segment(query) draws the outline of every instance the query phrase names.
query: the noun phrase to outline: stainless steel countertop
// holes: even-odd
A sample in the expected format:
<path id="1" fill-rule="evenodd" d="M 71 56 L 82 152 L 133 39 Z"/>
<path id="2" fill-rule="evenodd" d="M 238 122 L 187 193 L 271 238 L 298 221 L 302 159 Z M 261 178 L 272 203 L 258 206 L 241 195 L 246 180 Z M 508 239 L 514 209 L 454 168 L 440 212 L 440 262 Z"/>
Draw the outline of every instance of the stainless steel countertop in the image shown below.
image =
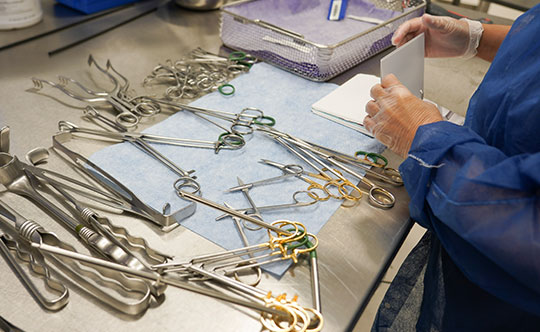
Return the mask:
<path id="1" fill-rule="evenodd" d="M 39 146 L 49 147 L 59 119 L 81 123 L 81 111 L 51 98 L 26 91 L 32 87 L 31 76 L 53 79 L 60 74 L 82 79 L 90 79 L 86 59 L 90 53 L 99 61 L 110 59 L 119 71 L 126 74 L 137 90 L 144 92 L 139 84 L 154 66 L 168 58 L 176 59 L 198 46 L 212 52 L 220 52 L 218 11 L 199 12 L 184 10 L 169 1 L 155 11 L 83 43 L 51 56 L 47 53 L 71 34 L 77 34 L 76 27 L 61 34 L 53 34 L 0 51 L 0 126 L 9 125 L 11 129 L 11 153 L 23 158 L 27 151 Z M 323 314 L 325 318 L 325 331 L 344 331 L 352 326 L 407 232 L 410 225 L 408 214 L 408 196 L 403 188 L 392 188 L 397 200 L 396 206 L 389 210 L 382 210 L 372 207 L 364 199 L 356 208 L 339 208 L 319 234 L 320 246 L 318 250 Z M 148 310 L 139 317 L 128 317 L 105 307 L 84 296 L 77 289 L 71 288 L 70 303 L 60 312 L 47 312 L 37 305 L 11 271 L 4 260 L 0 260 L 0 315 L 25 331 L 246 331 L 258 331 L 261 327 L 256 314 L 252 311 L 198 295 L 169 287 L 164 302 Z M 461 112 L 466 106 L 466 102 L 488 67 L 487 63 L 475 60 L 453 62 L 429 60 L 426 67 L 426 97 Z M 123 216 L 114 218 L 114 222 L 126 227 L 133 233 L 144 237 L 157 249 L 181 257 L 218 250 L 217 246 L 181 226 L 166 235 L 144 222 Z M 261 284 L 262 289 L 299 295 L 301 304 L 311 306 L 309 265 L 304 261 L 288 272 L 280 281 L 265 275 Z M 24 211 L 24 215 L 37 221 L 66 239 L 73 239 L 43 212 L 17 197 L 5 192 L 1 197 Z M 379 60 L 383 53 L 332 80 L 340 84 L 357 72 L 379 74 Z M 141 130 L 164 119 L 165 114 L 161 114 L 141 125 Z M 448 88 L 452 78 L 460 83 L 458 90 Z M 84 151 L 87 156 L 101 147 L 95 146 Z M 388 152 L 396 168 L 400 159 Z"/>

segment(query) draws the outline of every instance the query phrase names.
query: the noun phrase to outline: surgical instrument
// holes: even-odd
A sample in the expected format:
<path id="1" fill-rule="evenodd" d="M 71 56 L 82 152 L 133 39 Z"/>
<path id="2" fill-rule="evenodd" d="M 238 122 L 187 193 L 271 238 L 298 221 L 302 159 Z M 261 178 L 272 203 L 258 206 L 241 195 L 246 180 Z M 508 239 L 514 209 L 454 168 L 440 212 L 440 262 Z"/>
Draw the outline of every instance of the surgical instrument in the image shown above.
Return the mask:
<path id="1" fill-rule="evenodd" d="M 284 137 L 272 136 L 274 139 L 292 153 L 304 161 L 309 165 L 319 172 L 322 179 L 326 180 L 326 184 L 323 186 L 327 189 L 330 187 L 336 187 L 340 195 L 339 196 L 329 191 L 328 192 L 331 197 L 338 199 L 343 199 L 353 201 L 358 201 L 361 197 L 361 191 L 351 182 L 345 178 L 342 174 L 328 166 L 321 160 L 313 154 L 306 150 L 299 147 L 300 146 L 295 145 L 296 149 L 291 146 L 288 141 L 286 142 Z M 346 187 L 351 187 L 353 191 L 358 193 L 358 196 L 354 196 L 350 194 Z M 302 153 L 306 154 L 312 160 L 321 166 L 321 168 L 312 162 L 306 157 Z M 328 171 L 337 177 L 337 179 L 332 178 L 325 172 Z M 298 148 L 301 152 L 297 151 Z"/>
<path id="2" fill-rule="evenodd" d="M 339 161 L 349 164 L 361 169 L 371 176 L 377 179 L 396 186 L 400 186 L 403 185 L 403 181 L 398 170 L 387 167 L 387 163 L 386 158 L 378 154 L 361 151 L 356 151 L 355 156 L 364 155 L 366 158 L 356 158 L 339 151 L 322 146 L 279 131 L 274 128 L 264 127 L 260 127 L 256 130 L 264 131 L 272 134 L 276 136 L 285 137 L 296 141 L 305 145 L 309 145 L 313 149 L 331 156 Z M 369 166 L 373 166 L 377 169 L 382 169 L 382 174 L 368 167 Z M 369 158 L 375 158 L 375 163 L 368 159 Z M 384 164 L 378 163 L 378 160 L 382 160 Z"/>
<path id="3" fill-rule="evenodd" d="M 98 253 L 114 261 L 131 266 L 138 269 L 143 269 L 144 265 L 134 256 L 127 253 L 120 247 L 102 235 L 95 232 L 68 215 L 47 199 L 36 191 L 36 187 L 42 184 L 31 172 L 24 168 L 24 164 L 19 161 L 17 157 L 4 153 L 0 153 L 0 181 L 9 191 L 28 198 L 53 215 L 92 248 Z"/>
<path id="4" fill-rule="evenodd" d="M 250 245 L 241 223 L 240 218 L 232 216 L 232 218 L 238 231 L 242 241 L 245 247 L 249 247 Z M 250 283 L 250 285 L 255 286 L 261 281 L 262 275 L 262 271 L 260 267 L 255 267 L 256 275 L 256 279 L 254 282 Z M 239 277 L 238 273 L 235 273 L 235 278 L 240 281 L 240 277 Z M 249 257 L 254 258 L 254 257 L 253 253 L 249 252 L 248 255 Z M 224 203 L 225 206 L 232 209 L 232 206 L 231 206 L 226 203 Z M 248 264 L 252 264 L 252 261 L 249 261 Z"/>
<path id="5" fill-rule="evenodd" d="M 294 192 L 292 197 L 293 199 L 293 203 L 289 203 L 279 204 L 264 206 L 258 206 L 257 209 L 259 212 L 264 211 L 271 211 L 285 209 L 289 208 L 302 207 L 310 206 L 317 203 L 319 199 L 313 197 L 318 197 L 315 192 L 312 192 L 303 190 Z M 255 212 L 253 208 L 245 208 L 243 209 L 236 209 L 237 211 L 245 213 L 251 215 Z M 297 196 L 304 194 L 310 198 L 310 201 L 301 201 Z M 224 214 L 217 217 L 216 216 L 216 220 L 219 220 L 223 218 L 228 216 L 228 214 Z"/>
<path id="6" fill-rule="evenodd" d="M 4 152 L 8 153 L 9 152 L 10 144 L 10 128 L 7 126 L 3 126 L 5 127 L 0 128 L 0 152 Z"/>
<path id="7" fill-rule="evenodd" d="M 118 132 L 104 131 L 80 127 L 72 123 L 65 121 L 59 121 L 59 127 L 60 131 L 75 133 L 80 133 L 122 141 L 132 142 L 138 139 L 148 142 L 155 143 L 179 146 L 199 148 L 208 148 L 213 149 L 216 153 L 223 149 L 229 149 L 234 150 L 242 148 L 245 144 L 245 141 L 242 136 L 234 134 L 227 134 L 220 137 L 218 141 L 213 142 L 209 141 L 192 139 L 186 139 L 156 135 L 133 132 Z"/>
<path id="8" fill-rule="evenodd" d="M 258 219 L 263 220 L 263 219 L 255 203 L 252 199 L 249 193 L 249 188 L 243 188 L 241 189 L 240 189 L 251 207 L 253 211 L 253 212 L 250 216 Z M 250 226 L 245 223 L 245 220 L 243 220 L 243 224 L 245 228 L 252 231 L 256 231 L 262 228 L 262 226 L 254 227 Z M 237 178 L 238 183 L 241 187 L 242 186 L 244 185 L 243 181 L 238 177 Z"/>
<path id="9" fill-rule="evenodd" d="M 115 119 L 118 124 L 124 127 L 131 127 L 136 126 L 139 122 L 141 117 L 147 117 L 152 116 L 160 112 L 159 104 L 153 103 L 150 101 L 146 101 L 135 102 L 135 99 L 129 99 L 127 96 L 127 88 L 129 84 L 123 75 L 122 77 L 125 81 L 123 85 L 107 70 L 98 65 L 91 54 L 88 59 L 88 66 L 94 65 L 100 72 L 106 75 L 114 85 L 112 90 L 108 91 L 95 91 L 88 88 L 76 80 L 62 76 L 59 76 L 60 83 L 56 83 L 47 80 L 36 78 L 32 78 L 35 89 L 42 89 L 44 83 L 58 89 L 72 98 L 89 103 L 106 103 L 113 107 L 118 113 Z M 79 87 L 87 95 L 79 94 L 67 88 L 69 82 Z M 106 67 L 113 68 L 109 60 Z M 113 72 L 118 73 L 114 68 Z"/>
<path id="10" fill-rule="evenodd" d="M 336 160 L 329 155 L 311 147 L 307 144 L 287 138 L 282 138 L 285 140 L 293 144 L 296 144 L 314 153 L 316 153 L 335 166 L 339 167 L 341 169 L 357 178 L 364 184 L 368 187 L 369 191 L 368 192 L 369 201 L 375 206 L 382 208 L 391 208 L 395 203 L 395 199 L 394 195 L 387 190 L 381 187 L 377 186 L 363 175 L 359 174 L 342 163 Z"/>
<path id="11" fill-rule="evenodd" d="M 178 196 L 185 199 L 203 204 L 226 213 L 240 218 L 273 231 L 279 234 L 287 234 L 289 233 L 277 227 L 260 220 L 244 214 L 237 211 L 218 204 L 205 198 L 198 196 L 188 192 L 182 190 L 175 187 Z"/>
<path id="12" fill-rule="evenodd" d="M 272 183 L 280 180 L 300 175 L 303 171 L 303 168 L 299 165 L 291 164 L 289 165 L 285 165 L 285 169 L 283 169 L 283 173 L 282 175 L 253 182 L 236 186 L 228 189 L 227 188 L 226 192 L 232 192 L 245 189 L 250 189 L 256 186 Z"/>
<path id="13" fill-rule="evenodd" d="M 323 185 L 307 177 L 308 176 L 318 178 L 316 174 L 305 172 L 302 167 L 302 172 L 295 176 L 309 184 L 307 191 L 310 197 L 319 201 L 327 201 L 331 197 L 329 192 L 327 188 Z M 265 159 L 261 159 L 261 162 L 268 165 L 279 168 L 284 172 L 290 172 L 288 165 L 282 164 Z M 316 190 L 321 191 L 326 195 L 322 196 L 317 194 Z"/>
<path id="14" fill-rule="evenodd" d="M 196 208 L 196 204 L 190 204 L 182 208 L 175 212 L 171 213 L 165 209 L 160 213 L 140 200 L 136 195 L 120 182 L 113 177 L 98 166 L 80 154 L 68 148 L 65 144 L 71 140 L 71 133 L 61 133 L 53 136 L 53 146 L 56 150 L 60 151 L 71 160 L 73 166 L 80 171 L 101 185 L 117 198 L 111 201 L 103 200 L 99 200 L 98 202 L 129 212 L 134 213 L 151 221 L 161 227 L 161 230 L 167 232 L 179 226 L 178 221 L 182 220 L 193 214 Z"/>
<path id="15" fill-rule="evenodd" d="M 216 291 L 205 289 L 191 285 L 186 282 L 174 279 L 155 273 L 135 270 L 124 266 L 60 248 L 44 244 L 32 244 L 36 247 L 51 254 L 65 257 L 101 267 L 105 269 L 109 269 L 165 284 L 211 297 L 257 310 L 261 312 L 261 323 L 272 331 L 289 331 L 295 328 L 298 331 L 321 331 L 323 324 L 323 318 L 321 314 L 315 310 L 310 308 L 302 308 L 296 304 L 296 299 L 290 300 L 286 300 L 285 295 L 280 295 L 274 299 L 269 291 L 268 293 L 238 282 L 232 279 L 217 275 L 213 273 L 199 268 L 193 267 L 191 269 L 207 277 L 225 284 L 250 296 L 258 302 L 248 301 L 229 296 Z M 310 321 L 307 311 L 311 312 L 316 315 L 320 323 L 312 329 L 308 329 Z M 289 322 L 291 328 L 286 330 L 279 327 L 278 324 L 283 322 Z M 299 315 L 303 324 L 296 328 L 299 319 Z"/>
<path id="16" fill-rule="evenodd" d="M 276 122 L 274 118 L 265 115 L 263 111 L 257 108 L 251 107 L 247 107 L 241 110 L 240 113 L 236 113 L 199 107 L 166 100 L 146 96 L 142 96 L 141 99 L 146 100 L 147 99 L 161 104 L 188 111 L 209 122 L 228 133 L 233 133 L 239 135 L 248 135 L 254 132 L 254 125 L 273 127 Z M 214 118 L 223 120 L 231 123 L 230 128 L 227 128 L 205 116 L 210 116 Z"/>
<path id="17" fill-rule="evenodd" d="M 153 294 L 159 296 L 159 288 L 152 289 L 147 283 L 141 280 L 128 277 L 123 274 L 101 269 L 91 269 L 76 262 L 61 260 L 40 250 L 31 254 L 31 261 L 35 255 L 40 257 L 38 261 L 42 261 L 41 254 L 57 267 L 57 272 L 62 272 L 63 276 L 67 277 L 77 284 L 78 288 L 85 291 L 88 295 L 126 314 L 137 315 L 148 308 Z M 21 240 L 32 246 L 47 245 L 60 249 L 76 252 L 74 247 L 62 241 L 53 233 L 46 230 L 36 222 L 24 217 L 14 210 L 7 207 L 4 202 L 0 202 L 0 222 L 18 235 Z M 112 293 L 106 292 L 104 288 L 116 291 Z"/>
<path id="18" fill-rule="evenodd" d="M 313 235 L 305 232 L 305 227 L 301 223 L 289 221 L 281 220 L 271 224 L 289 232 L 290 235 L 282 236 L 278 234 L 277 238 L 268 231 L 269 241 L 267 242 L 236 249 L 193 257 L 187 261 L 183 262 L 170 262 L 154 265 L 153 268 L 163 272 L 173 272 L 182 273 L 186 277 L 192 277 L 189 270 L 193 266 L 200 266 L 206 270 L 223 273 L 225 275 L 230 275 L 243 270 L 250 269 L 271 263 L 287 260 L 291 260 L 296 264 L 299 255 L 313 251 L 318 246 L 318 239 Z M 314 246 L 303 249 L 301 247 L 305 246 L 309 238 L 313 238 Z M 261 254 L 244 260 L 242 256 L 249 255 Z"/>
<path id="19" fill-rule="evenodd" d="M 69 291 L 63 284 L 51 277 L 49 268 L 44 261 L 38 261 L 35 256 L 28 252 L 24 252 L 21 247 L 11 236 L 7 234 L 0 228 L 0 251 L 19 278 L 37 301 L 47 310 L 56 311 L 61 309 L 68 303 L 69 297 Z M 28 264 L 32 272 L 42 278 L 47 289 L 51 292 L 56 294 L 56 297 L 50 299 L 40 291 L 38 287 L 29 276 L 22 268 L 11 252 L 11 250 L 16 251 L 18 258 L 22 260 Z M 4 209 L 0 200 L 0 210 Z M 6 211 L 0 211 L 0 214 L 4 215 Z"/>

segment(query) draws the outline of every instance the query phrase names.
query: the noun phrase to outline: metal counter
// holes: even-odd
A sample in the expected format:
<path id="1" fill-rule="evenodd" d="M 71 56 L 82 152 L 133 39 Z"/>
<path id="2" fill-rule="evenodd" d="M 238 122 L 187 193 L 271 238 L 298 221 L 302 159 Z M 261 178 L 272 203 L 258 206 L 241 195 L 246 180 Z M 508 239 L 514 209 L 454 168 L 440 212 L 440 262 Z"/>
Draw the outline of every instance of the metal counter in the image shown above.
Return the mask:
<path id="1" fill-rule="evenodd" d="M 158 9 L 103 34 L 50 56 L 49 52 L 60 47 L 91 27 L 88 22 L 0 51 L 0 126 L 7 125 L 11 128 L 11 153 L 23 160 L 26 152 L 38 146 L 49 147 L 59 119 L 81 123 L 82 104 L 67 105 L 47 96 L 47 92 L 31 94 L 33 76 L 52 79 L 61 74 L 78 78 L 88 78 L 89 72 L 86 61 L 90 53 L 99 61 L 110 59 L 119 71 L 126 74 L 137 91 L 144 92 L 140 84 L 153 67 L 166 59 L 177 59 L 197 46 L 218 54 L 221 46 L 219 35 L 219 11 L 198 12 L 181 9 L 172 2 L 164 2 Z M 353 208 L 340 207 L 319 234 L 320 246 L 318 250 L 323 315 L 325 319 L 325 331 L 344 331 L 352 327 L 410 227 L 407 205 L 408 197 L 404 188 L 392 188 L 397 200 L 396 206 L 389 210 L 382 210 L 370 206 L 365 199 Z M 165 301 L 136 317 L 125 316 L 90 299 L 74 288 L 70 286 L 70 303 L 60 312 L 47 312 L 36 303 L 15 276 L 4 260 L 0 258 L 0 315 L 25 331 L 93 331 L 259 331 L 261 326 L 254 311 L 170 287 L 166 291 Z M 216 245 L 182 227 L 176 229 L 169 233 L 162 233 L 148 223 L 124 216 L 115 216 L 113 221 L 136 235 L 143 236 L 156 249 L 181 257 L 220 250 Z M 460 90 L 445 91 L 439 79 L 444 67 L 442 62 L 428 62 L 426 70 L 426 97 L 436 102 L 440 101 L 448 107 L 455 102 L 454 95 L 461 95 L 460 100 L 467 100 L 487 68 L 487 64 L 478 59 L 457 64 L 452 73 L 461 79 Z M 265 274 L 260 288 L 299 295 L 301 305 L 311 306 L 310 275 L 308 261 L 302 261 L 279 280 Z M 64 239 L 72 240 L 72 236 L 43 212 L 23 199 L 2 192 L 2 198 Z M 378 75 L 380 54 L 333 80 L 340 83 L 360 72 Z M 161 114 L 140 125 L 141 130 L 164 119 L 167 114 Z M 88 156 L 103 146 L 88 146 L 84 153 Z M 44 1 L 43 6 L 52 6 L 53 1 Z M 10 32 L 0 32 L 0 40 Z M 391 155 L 397 168 L 396 157 Z M 55 20 L 52 16 L 44 20 Z"/>

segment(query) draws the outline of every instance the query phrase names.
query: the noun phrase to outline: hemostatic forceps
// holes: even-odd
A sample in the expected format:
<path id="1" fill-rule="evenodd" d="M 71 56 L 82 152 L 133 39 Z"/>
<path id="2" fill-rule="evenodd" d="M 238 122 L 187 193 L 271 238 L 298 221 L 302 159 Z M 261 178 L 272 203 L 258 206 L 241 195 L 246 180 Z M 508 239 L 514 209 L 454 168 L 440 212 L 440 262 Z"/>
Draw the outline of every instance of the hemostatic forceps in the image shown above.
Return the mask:
<path id="1" fill-rule="evenodd" d="M 112 66 L 109 60 L 107 63 L 107 70 L 98 65 L 91 54 L 88 59 L 88 64 L 93 65 L 101 72 L 108 76 L 110 80 L 114 85 L 112 90 L 108 91 L 95 91 L 88 88 L 76 80 L 62 76 L 59 76 L 60 83 L 55 83 L 47 80 L 36 78 L 32 78 L 35 89 L 42 89 L 44 83 L 58 89 L 67 95 L 75 99 L 89 103 L 105 103 L 111 106 L 118 113 L 115 119 L 118 124 L 124 127 L 131 127 L 136 126 L 139 122 L 141 117 L 147 117 L 152 116 L 160 112 L 160 105 L 148 100 L 135 102 L 136 100 L 128 97 L 127 92 L 129 84 L 126 78 L 118 73 Z M 77 93 L 67 88 L 70 82 L 75 85 L 85 93 L 83 94 Z M 109 72 L 109 68 L 124 81 L 123 86 L 116 77 Z"/>
<path id="2" fill-rule="evenodd" d="M 143 101 L 148 100 L 165 105 L 190 112 L 230 134 L 248 135 L 254 132 L 254 125 L 265 126 L 274 126 L 276 122 L 274 118 L 265 115 L 262 110 L 252 107 L 247 107 L 241 110 L 240 113 L 234 113 L 225 111 L 209 109 L 166 100 L 144 96 L 139 98 Z M 211 117 L 225 121 L 231 124 L 229 128 L 226 127 L 207 117 Z"/>
<path id="3" fill-rule="evenodd" d="M 342 163 L 336 160 L 329 155 L 311 147 L 305 143 L 296 141 L 292 139 L 286 138 L 282 138 L 285 140 L 293 144 L 296 144 L 310 151 L 319 155 L 332 164 L 359 179 L 361 183 L 367 186 L 369 190 L 368 195 L 370 203 L 377 207 L 384 208 L 391 208 L 395 203 L 395 199 L 394 195 L 387 190 L 381 187 L 376 185 L 364 176 L 353 170 Z"/>
<path id="4" fill-rule="evenodd" d="M 214 142 L 202 140 L 186 139 L 134 132 L 115 132 L 98 130 L 80 127 L 72 123 L 65 121 L 59 121 L 59 127 L 60 131 L 66 132 L 87 134 L 93 136 L 103 137 L 122 141 L 133 142 L 136 140 L 142 140 L 147 142 L 197 148 L 208 148 L 213 149 L 217 153 L 221 149 L 227 149 L 234 150 L 242 148 L 245 144 L 245 141 L 242 136 L 233 134 L 222 135 L 219 140 Z"/>

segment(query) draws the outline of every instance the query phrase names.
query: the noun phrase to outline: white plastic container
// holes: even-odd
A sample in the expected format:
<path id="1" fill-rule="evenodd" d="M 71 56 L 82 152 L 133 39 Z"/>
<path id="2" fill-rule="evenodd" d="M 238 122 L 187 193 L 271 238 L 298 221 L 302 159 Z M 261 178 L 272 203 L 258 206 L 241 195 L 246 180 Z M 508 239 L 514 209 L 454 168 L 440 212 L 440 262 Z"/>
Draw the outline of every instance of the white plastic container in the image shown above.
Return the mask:
<path id="1" fill-rule="evenodd" d="M 41 21 L 43 14 L 40 0 L 4 0 L 0 2 L 0 30 L 5 30 L 23 28 L 36 24 Z"/>

